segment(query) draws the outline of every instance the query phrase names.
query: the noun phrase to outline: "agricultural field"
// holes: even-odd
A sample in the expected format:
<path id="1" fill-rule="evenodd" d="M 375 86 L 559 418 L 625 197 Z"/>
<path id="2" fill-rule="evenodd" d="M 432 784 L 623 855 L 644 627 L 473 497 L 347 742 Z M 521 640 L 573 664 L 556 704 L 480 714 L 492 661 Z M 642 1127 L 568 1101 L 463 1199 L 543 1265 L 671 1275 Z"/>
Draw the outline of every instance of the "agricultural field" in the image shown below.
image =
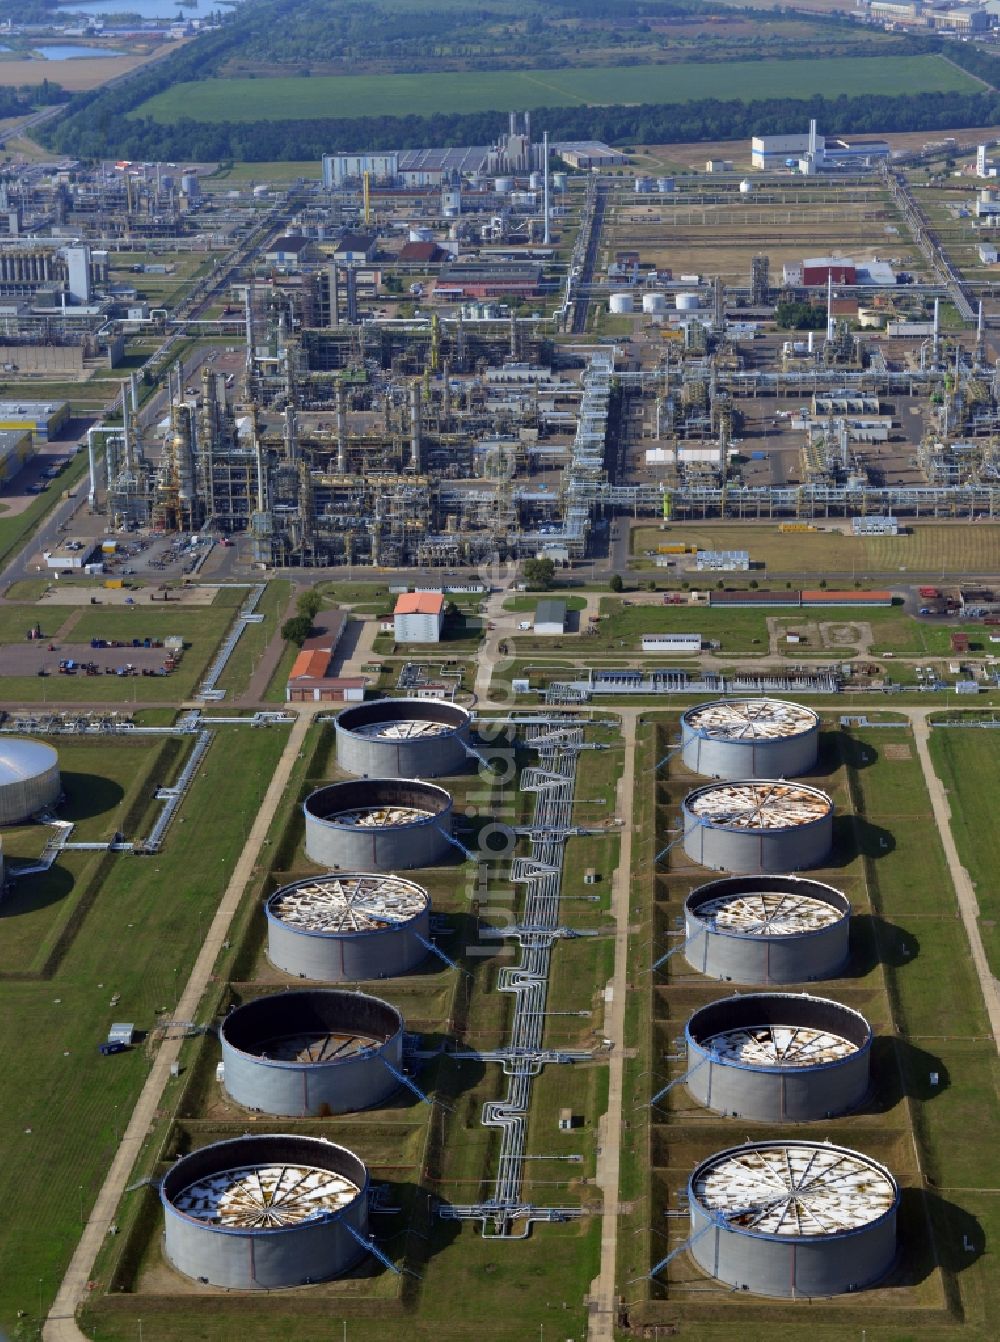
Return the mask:
<path id="1" fill-rule="evenodd" d="M 776 524 L 722 525 L 674 524 L 668 528 L 640 527 L 632 529 L 632 556 L 636 567 L 653 569 L 654 561 L 643 553 L 664 544 L 681 543 L 708 549 L 749 549 L 751 564 L 764 564 L 764 571 L 754 573 L 764 586 L 768 575 L 806 577 L 813 574 L 830 579 L 867 579 L 870 575 L 891 577 L 906 583 L 919 576 L 965 578 L 1000 574 L 1000 525 L 984 522 L 944 525 L 918 522 L 907 526 L 908 535 L 855 538 L 844 530 L 820 523 L 822 531 L 780 533 Z M 692 572 L 685 575 L 695 587 L 706 577 Z"/>
<path id="2" fill-rule="evenodd" d="M 797 1342 L 804 1335 L 827 1342 L 858 1334 L 910 1342 L 953 1336 L 987 1342 L 1000 1299 L 988 1249 L 1000 1227 L 995 1200 L 982 1191 L 1000 1178 L 997 1056 L 909 728 L 824 730 L 815 781 L 836 803 L 835 846 L 827 867 L 810 873 L 846 892 L 853 904 L 852 959 L 847 973 L 821 990 L 864 1013 L 874 1028 L 872 1097 L 854 1114 L 810 1124 L 808 1136 L 848 1145 L 888 1164 L 901 1183 L 900 1262 L 882 1285 L 857 1296 L 805 1303 L 761 1300 L 711 1288 L 683 1250 L 688 1218 L 663 1222 L 661 1212 L 685 1207 L 680 1191 L 693 1164 L 711 1152 L 744 1140 L 802 1136 L 804 1129 L 742 1120 L 737 1124 L 694 1107 L 680 1084 L 649 1111 L 650 1092 L 683 1073 L 669 1044 L 693 1009 L 723 995 L 725 987 L 694 974 L 678 955 L 655 976 L 644 975 L 654 947 L 669 948 L 668 929 L 675 928 L 682 898 L 706 876 L 677 846 L 655 871 L 652 855 L 673 831 L 680 799 L 695 780 L 675 758 L 651 786 L 652 766 L 676 734 L 676 718 L 663 717 L 640 738 L 639 785 L 632 919 L 653 919 L 654 938 L 637 949 L 631 977 L 650 984 L 626 1018 L 627 1042 L 638 1050 L 626 1066 L 624 1103 L 636 1132 L 623 1151 L 622 1199 L 628 1207 L 619 1232 L 619 1268 L 632 1328 L 692 1329 L 709 1342 L 764 1335 L 782 1342 Z M 673 1248 L 682 1249 L 654 1284 L 643 1276 Z M 963 1139 L 973 1126 L 981 1137 L 973 1144 Z"/>
<path id="3" fill-rule="evenodd" d="M 55 868 L 46 888 L 35 887 L 35 912 L 18 907 L 18 895 L 0 905 L 0 927 L 6 940 L 24 912 L 34 924 L 39 948 L 26 947 L 19 971 L 0 963 L 0 1005 L 5 1023 L 0 1054 L 7 1075 L 31 1083 L 5 1087 L 0 1100 L 0 1195 L 6 1208 L 7 1232 L 0 1239 L 0 1325 L 10 1337 L 36 1336 L 40 1316 L 47 1311 L 151 1062 L 141 1043 L 125 1056 L 101 1057 L 96 1049 L 112 1020 L 131 1020 L 145 1032 L 177 999 L 287 737 L 285 731 L 229 728 L 218 733 L 161 853 L 148 857 L 100 854 L 96 886 L 68 920 L 55 960 L 33 970 L 32 963 L 62 905 L 76 899 L 74 882 L 87 880 L 87 871 Z M 59 738 L 53 743 L 66 757 L 76 815 L 84 806 L 73 778 L 88 775 L 92 814 L 85 817 L 87 834 L 102 834 L 122 823 L 128 838 L 145 832 L 148 798 L 161 755 L 147 743 L 109 739 L 78 743 Z"/>
<path id="4" fill-rule="evenodd" d="M 186 118 L 209 122 L 375 116 L 487 111 L 512 106 L 523 108 L 681 102 L 706 98 L 754 100 L 773 97 L 777 88 L 785 98 L 925 92 L 973 91 L 980 85 L 937 55 L 803 60 L 768 60 L 709 64 L 647 65 L 484 72 L 463 72 L 262 79 L 209 79 L 179 84 L 141 104 L 132 114 L 168 124 Z"/>

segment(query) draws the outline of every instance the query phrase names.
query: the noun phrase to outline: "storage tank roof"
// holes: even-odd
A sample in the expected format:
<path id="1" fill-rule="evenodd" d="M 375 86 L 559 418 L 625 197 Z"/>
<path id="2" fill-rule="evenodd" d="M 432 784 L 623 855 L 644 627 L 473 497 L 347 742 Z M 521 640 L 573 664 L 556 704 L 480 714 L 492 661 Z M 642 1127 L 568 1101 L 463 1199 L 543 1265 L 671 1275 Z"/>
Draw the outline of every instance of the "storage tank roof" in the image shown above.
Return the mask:
<path id="1" fill-rule="evenodd" d="M 426 891 L 414 883 L 393 875 L 370 875 L 359 873 L 328 874 L 281 889 L 268 901 L 269 912 L 278 920 L 303 931 L 331 935 L 390 930 L 407 923 L 425 910 L 429 903 Z"/>
<path id="2" fill-rule="evenodd" d="M 712 930 L 748 936 L 791 936 L 819 930 L 840 921 L 845 915 L 833 905 L 797 891 L 749 891 L 723 895 L 700 905 L 694 912 L 695 916 L 707 924 Z"/>
<path id="3" fill-rule="evenodd" d="M 818 722 L 817 716 L 812 710 L 797 704 L 767 698 L 761 699 L 722 701 L 701 705 L 688 711 L 685 716 L 688 725 L 706 737 L 723 740 L 770 740 L 789 737 L 814 729 Z"/>
<path id="4" fill-rule="evenodd" d="M 57 752 L 45 743 L 21 738 L 0 737 L 0 786 L 21 782 L 41 775 L 59 764 Z"/>
<path id="5" fill-rule="evenodd" d="M 691 794 L 686 802 L 687 809 L 703 823 L 724 828 L 751 831 L 781 830 L 811 824 L 830 814 L 833 808 L 830 798 L 814 787 L 775 781 L 745 781 L 705 786 Z"/>
<path id="6" fill-rule="evenodd" d="M 361 1190 L 340 1173 L 296 1164 L 248 1166 L 218 1172 L 197 1180 L 174 1197 L 173 1204 L 180 1211 L 198 1220 L 224 1227 L 252 1228 L 262 1230 L 294 1225 L 332 1215 L 355 1199 Z"/>
<path id="7" fill-rule="evenodd" d="M 693 1175 L 692 1192 L 702 1206 L 732 1228 L 753 1234 L 798 1237 L 838 1235 L 861 1229 L 877 1221 L 895 1207 L 899 1193 L 889 1172 L 862 1154 L 844 1148 L 818 1143 L 789 1144 L 777 1142 L 756 1144 L 725 1151 L 705 1162 Z"/>

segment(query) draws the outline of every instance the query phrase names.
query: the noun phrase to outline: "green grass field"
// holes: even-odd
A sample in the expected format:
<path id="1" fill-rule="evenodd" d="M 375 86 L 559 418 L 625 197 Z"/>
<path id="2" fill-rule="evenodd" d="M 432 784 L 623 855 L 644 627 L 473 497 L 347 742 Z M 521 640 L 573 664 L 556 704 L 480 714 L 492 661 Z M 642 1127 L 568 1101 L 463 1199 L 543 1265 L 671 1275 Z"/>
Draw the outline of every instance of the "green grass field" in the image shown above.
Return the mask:
<path id="1" fill-rule="evenodd" d="M 287 736 L 283 730 L 254 731 L 235 727 L 219 733 L 183 807 L 184 826 L 173 830 L 162 853 L 154 857 L 114 857 L 96 899 L 79 924 L 53 979 L 0 982 L 0 1006 L 5 1024 L 0 1040 L 0 1060 L 7 1076 L 24 1083 L 5 1087 L 0 1099 L 0 1196 L 6 1209 L 6 1232 L 0 1239 L 0 1327 L 13 1337 L 35 1336 L 39 1310 L 47 1309 L 150 1064 L 142 1046 L 121 1057 L 103 1058 L 96 1051 L 112 1019 L 133 1020 L 140 1029 L 150 1028 L 159 1009 L 172 1007 L 189 971 Z M 96 774 L 122 786 L 134 759 L 135 745 L 101 740 Z M 104 786 L 95 793 L 114 820 L 114 789 Z M 18 1319 L 18 1310 L 29 1316 L 30 1333 Z"/>
<path id="2" fill-rule="evenodd" d="M 179 84 L 142 104 L 132 115 L 169 123 L 188 117 L 207 122 L 244 121 L 475 112 L 515 106 L 523 108 L 683 102 L 708 98 L 751 100 L 774 97 L 807 98 L 820 94 L 827 96 L 928 92 L 973 91 L 980 87 L 974 80 L 935 55 L 857 59 L 778 60 L 711 64 L 641 65 L 513 71 L 405 74 L 269 79 L 209 79 Z"/>
<path id="3" fill-rule="evenodd" d="M 632 531 L 632 556 L 637 566 L 652 569 L 653 559 L 643 553 L 664 544 L 683 543 L 706 549 L 749 549 L 752 564 L 765 564 L 767 574 L 809 574 L 863 578 L 868 573 L 898 574 L 903 582 L 907 574 L 972 576 L 1000 573 L 1000 526 L 987 523 L 945 525 L 929 523 L 908 524 L 908 534 L 895 537 L 856 538 L 832 528 L 811 533 L 779 533 L 777 525 L 703 525 L 673 524 L 669 528 L 639 527 Z M 698 574 L 690 574 L 692 586 L 698 586 Z M 677 555 L 679 574 L 684 557 Z M 758 571 L 762 587 L 766 584 Z"/>

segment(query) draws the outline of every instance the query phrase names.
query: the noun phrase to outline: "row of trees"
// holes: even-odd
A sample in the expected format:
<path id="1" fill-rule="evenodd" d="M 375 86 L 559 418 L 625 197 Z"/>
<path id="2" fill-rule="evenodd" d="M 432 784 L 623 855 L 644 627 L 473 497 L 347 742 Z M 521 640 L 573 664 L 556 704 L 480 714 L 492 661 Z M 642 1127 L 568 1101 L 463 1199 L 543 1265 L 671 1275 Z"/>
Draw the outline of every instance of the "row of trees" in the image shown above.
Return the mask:
<path id="1" fill-rule="evenodd" d="M 124 116 L 127 109 L 107 105 L 123 95 L 113 88 L 104 98 L 89 95 L 45 134 L 46 143 L 55 151 L 83 158 L 119 156 L 142 159 L 230 159 L 250 161 L 318 159 L 322 154 L 344 150 L 375 150 L 433 145 L 489 143 L 507 114 L 503 108 L 484 113 L 396 117 L 320 118 L 305 120 L 205 123 L 186 118 L 167 126 L 146 118 Z M 599 139 L 611 143 L 672 143 L 747 138 L 765 126 L 770 134 L 795 133 L 811 118 L 840 132 L 919 131 L 1000 123 L 1000 94 L 993 90 L 972 93 L 924 93 L 894 96 L 874 95 L 852 98 L 771 99 L 749 102 L 708 99 L 676 104 L 623 107 L 565 107 L 537 109 L 535 123 L 545 125 L 553 139 Z"/>

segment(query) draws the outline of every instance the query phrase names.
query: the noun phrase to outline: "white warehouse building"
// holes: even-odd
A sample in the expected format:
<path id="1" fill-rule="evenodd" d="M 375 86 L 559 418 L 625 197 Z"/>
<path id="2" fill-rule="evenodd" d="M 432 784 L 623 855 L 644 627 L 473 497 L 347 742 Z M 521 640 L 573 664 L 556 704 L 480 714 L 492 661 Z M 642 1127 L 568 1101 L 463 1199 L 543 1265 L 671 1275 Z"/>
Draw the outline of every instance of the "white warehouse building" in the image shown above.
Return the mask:
<path id="1" fill-rule="evenodd" d="M 753 136 L 751 143 L 751 161 L 754 168 L 767 170 L 779 169 L 794 165 L 802 172 L 811 172 L 855 166 L 865 166 L 890 158 L 890 147 L 885 140 L 855 140 L 819 135 L 816 130 L 816 122 L 812 121 L 807 132 L 789 135 Z"/>

